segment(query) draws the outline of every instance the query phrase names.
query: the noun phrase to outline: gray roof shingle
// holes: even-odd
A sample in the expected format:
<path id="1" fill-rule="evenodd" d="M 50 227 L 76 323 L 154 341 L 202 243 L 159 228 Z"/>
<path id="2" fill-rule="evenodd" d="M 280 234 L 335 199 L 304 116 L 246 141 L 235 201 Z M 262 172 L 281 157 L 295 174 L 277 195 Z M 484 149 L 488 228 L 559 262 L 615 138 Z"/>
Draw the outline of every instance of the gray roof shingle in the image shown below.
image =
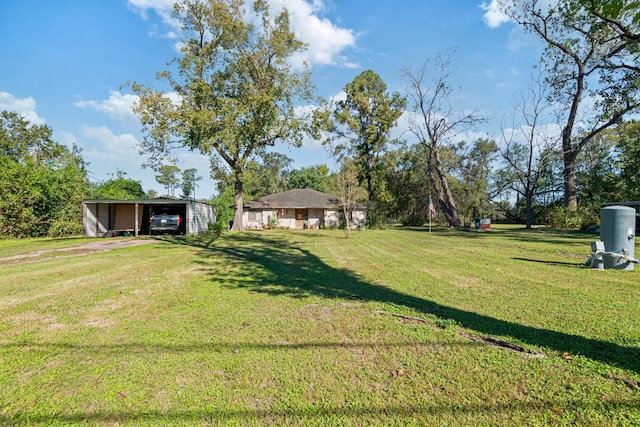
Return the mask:
<path id="1" fill-rule="evenodd" d="M 340 203 L 339 198 L 311 189 L 295 189 L 269 195 L 263 197 L 248 201 L 244 203 L 244 208 L 249 209 L 292 208 L 302 209 L 315 208 L 334 209 L 338 207 Z"/>

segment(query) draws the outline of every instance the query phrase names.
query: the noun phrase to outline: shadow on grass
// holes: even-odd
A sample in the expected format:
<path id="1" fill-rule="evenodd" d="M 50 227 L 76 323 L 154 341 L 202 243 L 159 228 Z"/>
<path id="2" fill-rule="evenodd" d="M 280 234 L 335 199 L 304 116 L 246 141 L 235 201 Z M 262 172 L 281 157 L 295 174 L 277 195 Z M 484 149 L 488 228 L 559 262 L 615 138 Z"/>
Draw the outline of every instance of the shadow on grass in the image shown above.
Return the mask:
<path id="1" fill-rule="evenodd" d="M 599 239 L 599 235 L 589 234 L 575 230 L 559 230 L 548 228 L 534 228 L 528 229 L 522 227 L 503 229 L 497 228 L 489 230 L 477 230 L 473 229 L 468 231 L 462 230 L 443 228 L 434 228 L 432 233 L 437 234 L 454 235 L 460 238 L 473 240 L 490 239 L 496 239 L 511 240 L 519 242 L 544 243 L 553 245 L 582 244 L 583 241 L 595 240 Z M 409 230 L 416 232 L 428 233 L 430 231 L 425 227 L 404 227 L 398 230 Z M 585 248 L 589 248 L 587 242 Z"/>
<path id="2" fill-rule="evenodd" d="M 585 267 L 585 263 L 567 262 L 554 261 L 533 259 L 518 257 L 514 257 L 510 259 L 519 261 L 523 261 L 535 263 L 539 263 L 549 265 L 556 265 L 574 268 L 578 268 L 582 269 Z"/>
<path id="3" fill-rule="evenodd" d="M 640 374 L 640 348 L 624 346 L 610 342 L 524 325 L 438 304 L 432 301 L 397 291 L 381 285 L 367 282 L 349 270 L 332 267 L 307 250 L 293 245 L 282 236 L 267 234 L 246 233 L 219 240 L 174 240 L 173 243 L 195 245 L 201 248 L 202 263 L 207 264 L 206 257 L 226 257 L 230 263 L 243 265 L 239 272 L 234 272 L 233 278 L 223 271 L 213 270 L 209 273 L 212 279 L 231 286 L 248 288 L 255 292 L 296 297 L 315 295 L 331 299 L 370 301 L 403 306 L 427 314 L 432 314 L 445 321 L 452 320 L 470 330 L 482 335 L 506 337 L 517 340 L 521 343 L 582 356 Z M 309 239 L 318 238 L 309 233 Z"/>
<path id="4" fill-rule="evenodd" d="M 315 341 L 303 343 L 274 343 L 238 342 L 234 340 L 231 342 L 217 341 L 190 343 L 146 343 L 141 341 L 123 344 L 111 343 L 102 345 L 93 343 L 89 344 L 80 344 L 65 342 L 22 341 L 15 343 L 0 344 L 0 348 L 7 349 L 23 349 L 47 351 L 52 350 L 72 350 L 80 356 L 86 353 L 87 356 L 97 353 L 117 356 L 126 352 L 135 353 L 141 353 L 148 357 L 152 357 L 166 352 L 177 353 L 199 353 L 203 351 L 224 354 L 235 354 L 241 351 L 250 351 L 254 350 L 265 351 L 320 349 L 341 349 L 392 348 L 404 347 L 415 348 L 418 344 L 413 340 L 382 343 L 377 342 L 373 343 L 359 342 L 354 343 L 346 342 L 319 342 Z M 421 347 L 430 347 L 436 349 L 454 347 L 481 347 L 482 343 L 471 341 L 461 341 L 442 344 L 423 343 Z"/>
<path id="5" fill-rule="evenodd" d="M 25 422 L 27 426 L 33 423 L 46 425 L 64 423 L 91 423 L 117 425 L 122 422 L 140 425 L 179 425 L 185 423 L 190 425 L 196 420 L 207 425 L 217 425 L 221 422 L 233 422 L 233 426 L 240 420 L 252 425 L 281 425 L 311 422 L 315 425 L 324 420 L 333 419 L 337 422 L 352 422 L 356 425 L 378 422 L 381 415 L 386 419 L 400 417 L 409 419 L 412 425 L 421 420 L 425 421 L 430 417 L 439 417 L 443 414 L 459 415 L 465 417 L 471 415 L 486 416 L 492 419 L 498 414 L 511 414 L 522 412 L 551 410 L 554 406 L 553 402 L 529 402 L 515 401 L 507 404 L 481 403 L 462 405 L 455 403 L 430 405 L 416 402 L 409 402 L 405 405 L 365 406 L 355 406 L 347 403 L 344 407 L 327 406 L 315 404 L 300 408 L 272 409 L 220 409 L 213 401 L 210 408 L 186 409 L 162 411 L 133 411 L 119 410 L 111 412 L 83 412 L 67 414 L 40 414 L 26 415 L 17 419 L 12 419 L 0 414 L 0 421 L 6 426 Z M 633 409 L 638 405 L 635 401 L 617 401 L 602 403 L 609 410 Z M 580 400 L 562 401 L 568 407 L 579 407 L 584 403 Z"/>

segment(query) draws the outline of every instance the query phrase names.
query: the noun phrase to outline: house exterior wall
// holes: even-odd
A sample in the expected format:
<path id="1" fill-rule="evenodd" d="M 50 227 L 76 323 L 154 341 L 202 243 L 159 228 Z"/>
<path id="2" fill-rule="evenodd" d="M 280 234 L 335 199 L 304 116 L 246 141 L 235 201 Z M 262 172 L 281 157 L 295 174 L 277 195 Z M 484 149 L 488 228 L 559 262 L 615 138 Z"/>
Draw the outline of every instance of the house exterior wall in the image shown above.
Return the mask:
<path id="1" fill-rule="evenodd" d="M 320 228 L 322 224 L 324 217 L 324 209 L 308 209 L 308 227 L 312 229 Z"/>
<path id="2" fill-rule="evenodd" d="M 252 209 L 248 210 L 243 210 L 243 221 L 245 229 L 263 229 L 268 225 L 270 218 L 277 218 L 277 213 L 273 210 L 261 210 Z"/>
<path id="3" fill-rule="evenodd" d="M 89 204 L 84 204 L 83 213 L 83 235 L 86 237 L 96 237 L 97 227 L 97 204 L 93 203 Z"/>
<path id="4" fill-rule="evenodd" d="M 273 227 L 280 227 L 294 229 L 304 227 L 297 227 L 297 223 L 295 217 L 295 209 L 288 209 L 267 210 L 245 210 L 243 213 L 243 219 L 246 229 L 259 229 L 268 227 L 270 218 L 278 218 Z M 307 217 L 306 222 L 308 228 L 320 228 L 325 221 L 325 212 L 323 208 L 312 209 L 305 209 Z M 257 219 L 255 214 L 250 214 L 250 212 L 260 212 Z"/>
<path id="5" fill-rule="evenodd" d="M 96 205 L 97 217 L 97 226 L 95 230 L 95 235 L 92 237 L 99 237 L 108 231 L 109 225 L 110 216 L 110 212 L 109 205 L 97 203 Z"/>
<path id="6" fill-rule="evenodd" d="M 339 211 L 334 209 L 335 210 L 325 210 L 324 213 L 324 221 L 325 227 L 338 227 L 340 224 L 340 216 Z"/>
<path id="7" fill-rule="evenodd" d="M 110 212 L 109 205 L 96 203 L 87 203 L 83 209 L 83 235 L 86 237 L 99 237 L 108 231 L 110 216 Z"/>
<path id="8" fill-rule="evenodd" d="M 360 227 L 364 228 L 366 224 L 366 212 L 362 210 L 354 210 L 352 213 L 352 219 L 353 225 L 356 225 Z"/>
<path id="9" fill-rule="evenodd" d="M 186 234 L 200 234 L 207 231 L 209 223 L 215 224 L 216 218 L 215 208 L 210 205 L 192 202 L 187 205 L 186 210 L 187 223 L 186 226 Z"/>
<path id="10" fill-rule="evenodd" d="M 280 209 L 280 216 L 277 225 L 278 227 L 291 228 L 295 228 L 295 209 Z"/>
<path id="11" fill-rule="evenodd" d="M 300 229 L 304 227 L 297 225 L 295 215 L 296 209 L 283 208 L 285 209 L 267 210 L 246 209 L 243 213 L 243 222 L 246 229 L 261 229 L 266 228 L 270 217 L 276 216 L 278 219 L 274 226 L 291 229 Z M 305 209 L 306 213 L 305 221 L 306 227 L 312 229 L 323 228 L 339 227 L 344 218 L 341 209 L 308 208 L 310 209 Z M 364 227 L 366 222 L 366 210 L 357 210 L 352 212 L 351 226 L 357 226 Z M 250 212 L 259 212 L 258 219 L 255 214 L 250 214 Z"/>
<path id="12" fill-rule="evenodd" d="M 279 209 L 280 215 L 276 226 L 293 229 L 300 229 L 305 227 L 303 226 L 298 226 L 295 216 L 296 209 Z M 315 209 L 311 208 L 312 209 L 305 209 L 306 213 L 306 218 L 305 220 L 307 228 L 320 228 L 321 225 L 324 219 L 324 210 L 320 208 Z"/>

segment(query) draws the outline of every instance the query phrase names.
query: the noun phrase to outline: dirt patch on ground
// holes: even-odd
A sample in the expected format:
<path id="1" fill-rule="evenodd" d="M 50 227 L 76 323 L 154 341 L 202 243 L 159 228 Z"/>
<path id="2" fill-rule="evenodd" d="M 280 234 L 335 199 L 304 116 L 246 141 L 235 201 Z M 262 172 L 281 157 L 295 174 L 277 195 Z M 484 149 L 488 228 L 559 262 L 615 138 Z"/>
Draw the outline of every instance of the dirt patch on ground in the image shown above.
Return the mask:
<path id="1" fill-rule="evenodd" d="M 36 251 L 4 258 L 0 258 L 0 262 L 4 262 L 8 263 L 13 262 L 33 262 L 45 259 L 70 257 L 83 255 L 89 253 L 102 252 L 134 246 L 156 242 L 155 240 L 126 238 L 127 239 L 108 239 L 91 241 L 80 245 L 64 248 L 49 250 Z"/>

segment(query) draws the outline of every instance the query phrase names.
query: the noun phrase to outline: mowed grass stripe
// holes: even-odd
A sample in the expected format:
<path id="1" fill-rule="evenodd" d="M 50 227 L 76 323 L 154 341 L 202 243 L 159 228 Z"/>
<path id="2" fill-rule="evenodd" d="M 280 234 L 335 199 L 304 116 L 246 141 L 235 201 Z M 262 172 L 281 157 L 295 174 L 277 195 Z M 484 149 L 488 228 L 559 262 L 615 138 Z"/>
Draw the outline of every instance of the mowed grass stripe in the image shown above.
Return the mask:
<path id="1" fill-rule="evenodd" d="M 57 425 L 426 425 L 629 425 L 639 422 L 637 322 L 637 272 L 596 272 L 580 266 L 591 236 L 549 233 L 538 235 L 509 228 L 488 233 L 462 233 L 438 230 L 430 235 L 421 230 L 368 230 L 345 240 L 341 231 L 310 230 L 302 233 L 277 230 L 224 235 L 217 239 L 171 238 L 150 245 L 67 258 L 63 267 L 51 260 L 0 266 L 0 277 L 9 272 L 20 279 L 23 287 L 0 285 L 0 424 Z M 470 341 L 468 335 L 495 335 L 543 352 L 547 357 L 538 358 Z M 414 322 L 376 313 L 381 310 L 423 317 L 430 323 Z"/>

